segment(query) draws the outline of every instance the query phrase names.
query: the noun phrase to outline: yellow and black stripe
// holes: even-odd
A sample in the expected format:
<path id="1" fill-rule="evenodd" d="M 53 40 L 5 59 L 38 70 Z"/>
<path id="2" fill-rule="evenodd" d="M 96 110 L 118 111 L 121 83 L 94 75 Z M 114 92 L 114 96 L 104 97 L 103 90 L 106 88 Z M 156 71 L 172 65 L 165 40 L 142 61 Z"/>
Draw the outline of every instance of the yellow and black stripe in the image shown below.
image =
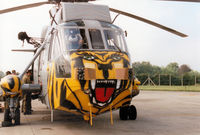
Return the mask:
<path id="1" fill-rule="evenodd" d="M 56 109 L 71 112 L 77 114 L 85 115 L 89 116 L 90 109 L 94 117 L 95 116 L 110 110 L 110 108 L 115 109 L 119 108 L 123 106 L 129 105 L 132 99 L 133 80 L 131 72 L 130 62 L 129 58 L 127 54 L 118 52 L 112 52 L 100 51 L 96 52 L 86 51 L 83 52 L 74 52 L 70 54 L 71 72 L 71 76 L 67 78 L 60 78 L 56 76 L 55 62 L 51 63 L 48 68 L 49 69 L 48 78 L 48 87 L 47 87 L 49 102 L 51 109 Z M 99 96 L 100 101 L 98 101 L 96 92 L 100 93 L 102 90 L 104 94 L 109 94 L 105 91 L 109 90 L 114 89 L 113 92 L 110 92 L 111 96 L 108 96 L 108 99 Z M 111 84 L 99 87 L 98 81 L 101 82 L 111 82 Z M 92 88 L 91 80 L 96 80 L 96 88 Z M 117 89 L 116 86 L 113 88 L 113 84 L 117 85 L 117 81 L 120 81 L 120 84 Z M 94 103 L 93 100 L 97 100 L 97 103 Z M 100 102 L 104 100 L 106 101 L 104 103 Z M 102 106 L 99 104 L 103 104 Z"/>
<path id="2" fill-rule="evenodd" d="M 6 94 L 8 97 L 9 93 L 7 92 L 11 92 L 13 97 L 14 96 L 15 96 L 19 94 L 22 95 L 21 84 L 20 78 L 18 76 L 14 75 L 7 75 L 9 76 L 4 76 L 6 77 L 2 78 L 0 85 L 3 90 L 3 93 L 4 97 Z"/>

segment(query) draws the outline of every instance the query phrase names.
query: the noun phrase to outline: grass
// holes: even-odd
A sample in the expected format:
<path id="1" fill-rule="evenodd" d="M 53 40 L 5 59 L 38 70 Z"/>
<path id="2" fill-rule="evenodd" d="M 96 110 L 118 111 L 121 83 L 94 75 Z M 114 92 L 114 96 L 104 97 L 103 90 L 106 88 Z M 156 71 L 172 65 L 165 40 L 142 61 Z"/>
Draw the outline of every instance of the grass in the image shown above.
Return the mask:
<path id="1" fill-rule="evenodd" d="M 147 85 L 145 86 L 139 86 L 140 91 L 141 90 L 145 90 L 160 91 L 181 91 L 196 92 L 200 92 L 200 85 L 194 86 L 155 86 L 149 85 L 151 86 Z"/>

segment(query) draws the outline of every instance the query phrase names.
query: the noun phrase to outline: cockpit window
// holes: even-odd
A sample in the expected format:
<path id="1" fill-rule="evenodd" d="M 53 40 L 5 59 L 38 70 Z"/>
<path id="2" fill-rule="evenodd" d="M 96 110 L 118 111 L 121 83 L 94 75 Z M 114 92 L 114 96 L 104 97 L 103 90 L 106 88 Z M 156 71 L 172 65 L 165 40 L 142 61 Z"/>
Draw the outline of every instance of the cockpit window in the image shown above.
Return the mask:
<path id="1" fill-rule="evenodd" d="M 61 78 L 70 78 L 71 76 L 71 68 L 70 61 L 66 59 L 62 54 L 61 56 L 60 56 L 57 58 L 55 64 L 56 62 L 55 66 L 56 72 L 56 77 Z"/>
<path id="2" fill-rule="evenodd" d="M 123 35 L 121 31 L 117 30 L 104 30 L 104 33 L 107 46 L 108 49 L 117 50 L 121 49 L 119 50 L 121 51 L 126 51 L 125 43 Z"/>
<path id="3" fill-rule="evenodd" d="M 75 50 L 73 51 L 85 50 L 89 50 L 87 49 L 94 50 L 101 50 L 122 51 L 127 52 L 127 48 L 125 40 L 123 31 L 121 29 L 114 25 L 109 23 L 103 22 L 95 23 L 91 25 L 88 21 L 83 21 L 77 20 L 79 21 L 74 21 L 68 22 L 61 24 L 61 29 L 62 43 L 62 47 L 61 51 L 68 51 Z"/>
<path id="4" fill-rule="evenodd" d="M 101 26 L 105 28 L 109 28 L 118 29 L 120 28 L 112 24 L 105 22 L 100 22 Z"/>
<path id="5" fill-rule="evenodd" d="M 85 26 L 84 22 L 82 21 L 72 21 L 70 22 L 68 22 L 61 25 L 65 26 Z"/>
<path id="6" fill-rule="evenodd" d="M 65 32 L 65 35 L 66 47 L 68 50 L 77 49 L 88 49 L 88 44 L 87 39 L 85 33 L 85 29 L 73 28 L 66 28 L 64 32 Z"/>
<path id="7" fill-rule="evenodd" d="M 100 30 L 94 29 L 89 29 L 89 34 L 92 46 L 93 49 L 105 49 L 103 41 Z"/>

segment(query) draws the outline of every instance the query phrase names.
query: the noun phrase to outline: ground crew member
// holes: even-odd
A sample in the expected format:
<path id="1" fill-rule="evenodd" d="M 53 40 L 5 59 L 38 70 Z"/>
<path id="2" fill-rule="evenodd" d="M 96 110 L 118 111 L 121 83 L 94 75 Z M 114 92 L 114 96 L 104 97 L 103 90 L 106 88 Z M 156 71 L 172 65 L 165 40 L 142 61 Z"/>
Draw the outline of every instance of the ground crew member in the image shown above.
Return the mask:
<path id="1" fill-rule="evenodd" d="M 8 71 L 7 70 L 6 75 L 11 75 L 11 73 L 12 72 Z"/>
<path id="2" fill-rule="evenodd" d="M 16 70 L 12 70 L 12 75 L 17 75 Z"/>
<path id="3" fill-rule="evenodd" d="M 31 108 L 32 110 L 31 102 L 31 92 L 25 92 L 27 93 L 23 94 L 22 109 L 22 113 L 23 111 L 24 115 L 30 115 L 32 112 Z M 32 71 L 30 70 L 28 70 L 24 76 L 22 80 L 22 83 L 25 84 L 31 84 L 32 83 L 31 78 Z"/>

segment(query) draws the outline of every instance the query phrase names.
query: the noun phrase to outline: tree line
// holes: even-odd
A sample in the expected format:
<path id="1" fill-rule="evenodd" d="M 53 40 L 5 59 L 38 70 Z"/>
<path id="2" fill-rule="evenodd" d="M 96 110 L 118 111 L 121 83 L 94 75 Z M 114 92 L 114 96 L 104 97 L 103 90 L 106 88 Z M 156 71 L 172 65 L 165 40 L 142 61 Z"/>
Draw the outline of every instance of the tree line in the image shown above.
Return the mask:
<path id="1" fill-rule="evenodd" d="M 188 65 L 184 64 L 179 66 L 179 64 L 175 62 L 170 63 L 166 66 L 165 67 L 161 67 L 154 65 L 153 66 L 150 62 L 146 62 L 142 61 L 144 62 L 136 62 L 132 64 L 135 76 L 141 81 L 141 85 L 142 84 L 150 77 L 153 83 L 154 81 L 155 85 L 193 85 L 200 84 L 200 73 L 191 69 Z"/>
<path id="2" fill-rule="evenodd" d="M 141 81 L 141 85 L 142 84 L 146 81 L 149 76 L 154 83 L 154 84 L 159 85 L 191 85 L 200 84 L 200 73 L 196 71 L 193 71 L 188 65 L 184 64 L 179 66 L 178 63 L 174 62 L 170 63 L 165 67 L 161 67 L 154 65 L 153 66 L 150 62 L 146 62 L 144 61 L 142 62 L 136 62 L 132 64 L 135 76 Z M 4 72 L 0 71 L 0 79 L 5 76 Z"/>

